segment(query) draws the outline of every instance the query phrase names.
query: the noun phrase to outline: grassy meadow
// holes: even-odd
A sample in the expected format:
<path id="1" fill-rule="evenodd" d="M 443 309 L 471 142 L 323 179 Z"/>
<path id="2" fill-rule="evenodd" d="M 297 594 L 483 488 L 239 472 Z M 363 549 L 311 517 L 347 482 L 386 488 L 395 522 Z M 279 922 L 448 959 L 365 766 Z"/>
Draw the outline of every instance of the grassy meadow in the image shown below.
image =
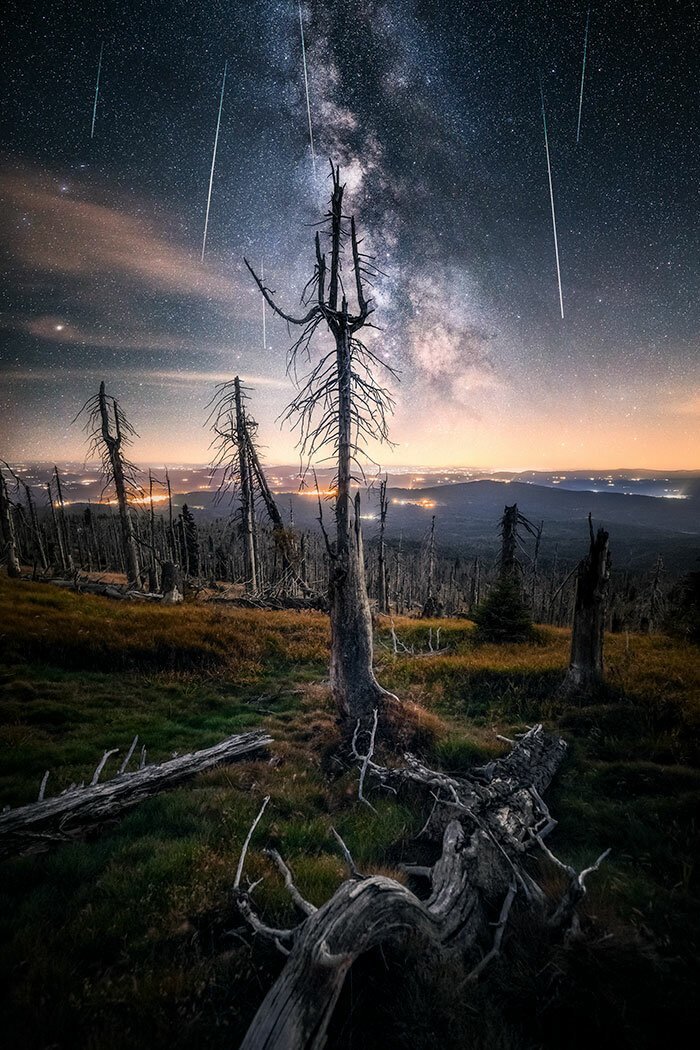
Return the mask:
<path id="1" fill-rule="evenodd" d="M 33 801 L 45 770 L 50 770 L 47 795 L 89 776 L 105 749 L 126 749 L 137 732 L 152 761 L 212 744 L 231 733 L 262 726 L 275 738 L 270 757 L 219 768 L 141 806 L 92 839 L 5 862 L 0 868 L 0 955 L 3 1027 L 10 1045 L 71 1050 L 115 1050 L 141 1043 L 151 1048 L 235 1047 L 284 960 L 253 937 L 231 903 L 231 888 L 242 842 L 264 794 L 272 796 L 248 854 L 246 873 L 264 880 L 254 894 L 259 910 L 272 925 L 296 921 L 280 878 L 260 851 L 273 844 L 290 864 L 302 893 L 319 905 L 346 874 L 329 828 L 339 829 L 361 870 L 401 876 L 398 864 L 421 859 L 418 833 L 427 815 L 415 801 L 372 794 L 376 813 L 357 801 L 357 774 L 332 759 L 337 730 L 326 684 L 329 624 L 321 613 L 265 612 L 188 604 L 173 608 L 110 601 L 0 577 L 0 807 Z M 697 823 L 700 812 L 700 662 L 697 648 L 664 636 L 612 635 L 606 641 L 608 690 L 588 706 L 563 702 L 556 693 L 568 660 L 568 631 L 539 627 L 533 644 L 479 645 L 470 622 L 396 620 L 396 631 L 416 655 L 393 655 L 387 622 L 377 626 L 377 677 L 409 706 L 414 739 L 427 762 L 457 772 L 505 750 L 498 738 L 541 720 L 567 738 L 571 753 L 546 799 L 559 823 L 548 843 L 561 858 L 581 868 L 610 846 L 612 855 L 591 881 L 582 909 L 586 937 L 568 946 L 540 943 L 521 910 L 506 934 L 505 953 L 475 988 L 458 988 L 445 963 L 429 988 L 401 953 L 383 953 L 352 970 L 336 1015 L 331 1047 L 465 1047 L 494 1050 L 604 1046 L 653 1048 L 673 1041 L 691 1014 L 700 936 Z M 561 888 L 560 876 L 542 859 L 537 876 L 552 895 Z M 441 626 L 442 653 L 426 653 L 429 627 Z M 116 755 L 104 773 L 115 772 L 122 755 Z"/>

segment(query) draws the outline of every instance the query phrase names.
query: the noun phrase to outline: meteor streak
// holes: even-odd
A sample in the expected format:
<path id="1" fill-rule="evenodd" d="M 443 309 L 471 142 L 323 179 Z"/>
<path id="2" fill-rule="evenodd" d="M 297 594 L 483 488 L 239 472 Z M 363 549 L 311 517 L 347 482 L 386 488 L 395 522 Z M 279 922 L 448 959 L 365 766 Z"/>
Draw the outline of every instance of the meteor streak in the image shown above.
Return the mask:
<path id="1" fill-rule="evenodd" d="M 203 263 L 205 253 L 212 191 L 214 173 L 217 151 L 222 109 L 227 71 L 227 62 L 226 60 L 223 74 L 216 129 L 213 151 L 208 191 L 205 221 L 201 257 Z"/>
<path id="2" fill-rule="evenodd" d="M 585 29 L 581 79 L 580 88 L 577 129 L 577 135 L 576 140 L 579 144 L 581 122 L 582 108 L 584 89 L 585 74 L 587 57 L 587 47 L 589 30 L 590 14 L 591 10 L 589 6 L 588 10 Z"/>
<path id="3" fill-rule="evenodd" d="M 96 114 L 98 101 L 100 80 L 104 46 L 104 41 L 102 41 L 101 46 L 96 81 L 92 120 L 91 131 L 91 140 L 94 136 L 94 134 L 96 119 Z"/>
<path id="4" fill-rule="evenodd" d="M 545 150 L 546 154 L 551 208 L 553 235 L 555 252 L 557 276 L 561 317 L 563 320 L 564 316 L 563 300 L 560 267 L 558 242 L 555 209 L 548 139 L 543 90 L 540 83 Z"/>
<path id="5" fill-rule="evenodd" d="M 303 19 L 302 15 L 301 2 L 299 2 L 299 17 L 301 36 L 302 53 L 307 113 L 309 133 L 309 137 L 314 177 L 316 174 L 316 163 L 311 116 L 310 105 L 308 78 L 306 57 L 305 42 Z"/>
<path id="6" fill-rule="evenodd" d="M 266 334 L 266 321 L 265 300 L 264 296 L 261 296 L 262 304 L 262 326 L 263 348 L 265 350 L 267 345 Z M 260 278 L 262 284 L 264 281 L 264 261 L 261 257 L 260 270 Z"/>

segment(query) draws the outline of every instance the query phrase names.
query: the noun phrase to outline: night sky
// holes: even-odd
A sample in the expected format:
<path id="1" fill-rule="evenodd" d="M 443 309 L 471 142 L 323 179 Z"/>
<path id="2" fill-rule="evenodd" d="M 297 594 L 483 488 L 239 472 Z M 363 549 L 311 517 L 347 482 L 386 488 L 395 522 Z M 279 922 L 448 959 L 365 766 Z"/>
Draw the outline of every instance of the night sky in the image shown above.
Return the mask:
<path id="1" fill-rule="evenodd" d="M 246 377 L 269 460 L 292 462 L 294 438 L 274 421 L 293 393 L 285 375 L 286 327 L 267 316 L 267 346 L 263 346 L 261 302 L 243 265 L 244 254 L 259 265 L 284 306 L 294 307 L 313 267 L 311 225 L 326 207 L 328 154 L 342 164 L 351 205 L 385 276 L 377 286 L 374 348 L 401 372 L 392 435 L 398 446 L 379 455 L 384 464 L 519 467 L 700 467 L 700 237 L 698 232 L 700 17 L 683 4 L 599 3 L 591 7 L 580 139 L 576 136 L 587 3 L 305 1 L 303 9 L 317 175 L 313 174 L 307 122 L 298 7 L 291 2 L 190 2 L 13 4 L 6 15 L 0 184 L 4 282 L 0 360 L 0 455 L 10 459 L 77 459 L 83 454 L 82 434 L 70 421 L 103 376 L 141 434 L 133 455 L 141 462 L 207 462 L 206 406 L 215 383 L 238 373 Z M 545 100 L 560 254 L 564 320 L 560 313 L 540 97 L 540 76 Z M 204 264 L 199 260 L 224 61 L 228 62 Z M 94 137 L 91 133 L 97 66 L 104 45 Z"/>

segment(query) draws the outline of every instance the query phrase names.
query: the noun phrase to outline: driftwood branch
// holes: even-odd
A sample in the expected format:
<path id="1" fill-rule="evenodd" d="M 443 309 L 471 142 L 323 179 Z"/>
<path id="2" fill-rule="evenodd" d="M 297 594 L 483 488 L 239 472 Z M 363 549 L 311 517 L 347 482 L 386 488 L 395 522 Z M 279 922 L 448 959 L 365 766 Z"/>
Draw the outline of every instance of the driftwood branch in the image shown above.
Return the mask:
<path id="1" fill-rule="evenodd" d="M 115 750 L 105 752 L 93 775 L 91 783 L 87 787 L 73 785 L 67 791 L 48 799 L 43 797 L 48 776 L 44 776 L 38 802 L 11 809 L 0 816 L 0 858 L 23 853 L 40 851 L 55 843 L 78 838 L 94 828 L 114 820 L 130 809 L 152 796 L 177 785 L 196 774 L 220 764 L 245 758 L 271 743 L 271 739 L 260 731 L 234 735 L 211 747 L 157 764 L 145 765 L 145 748 L 143 748 L 140 769 L 129 774 L 124 771 L 136 745 L 135 739 L 119 771 L 110 781 L 98 782 L 106 763 Z"/>

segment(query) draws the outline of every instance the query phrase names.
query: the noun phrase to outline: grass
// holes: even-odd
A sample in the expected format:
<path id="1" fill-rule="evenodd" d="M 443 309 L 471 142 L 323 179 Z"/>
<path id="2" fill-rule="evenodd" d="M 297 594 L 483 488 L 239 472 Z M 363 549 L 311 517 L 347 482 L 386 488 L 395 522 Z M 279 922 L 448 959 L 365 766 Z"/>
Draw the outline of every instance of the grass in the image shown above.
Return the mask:
<path id="1" fill-rule="evenodd" d="M 0 883 L 0 959 L 4 1030 L 28 1048 L 49 1046 L 109 1050 L 144 1042 L 153 1047 L 235 1046 L 282 961 L 249 937 L 231 903 L 231 887 L 242 841 L 265 793 L 272 796 L 245 865 L 250 879 L 266 876 L 255 897 L 271 924 L 294 921 L 289 899 L 261 849 L 273 844 L 291 865 L 302 893 L 320 905 L 345 875 L 329 828 L 339 829 L 362 869 L 397 874 L 401 859 L 416 859 L 415 838 L 425 815 L 402 799 L 373 797 L 376 813 L 358 803 L 356 773 L 329 774 L 328 755 L 337 733 L 326 685 L 328 620 L 315 613 L 270 613 L 189 605 L 171 609 L 119 603 L 0 578 L 0 804 L 19 805 L 35 797 L 43 772 L 50 768 L 49 793 L 89 775 L 104 749 L 127 746 L 136 732 L 154 759 L 213 743 L 230 732 L 262 725 L 275 737 L 274 764 L 262 759 L 213 770 L 178 790 L 154 798 L 94 839 L 4 863 Z M 548 797 L 559 824 L 550 842 L 561 857 L 581 867 L 609 846 L 611 858 L 591 881 L 585 911 L 591 936 L 580 946 L 539 948 L 523 926 L 508 937 L 508 969 L 497 963 L 488 981 L 467 996 L 457 992 L 448 964 L 432 988 L 400 958 L 401 989 L 382 959 L 366 961 L 344 993 L 332 1046 L 372 1045 L 371 1022 L 384 1026 L 384 1045 L 445 1046 L 520 1048 L 601 1045 L 656 1047 L 683 1018 L 696 976 L 700 906 L 696 825 L 700 804 L 700 669 L 696 650 L 661 636 L 611 636 L 607 641 L 608 690 L 594 706 L 569 706 L 556 697 L 569 649 L 567 631 L 540 627 L 532 645 L 480 645 L 467 621 L 395 621 L 401 639 L 424 651 L 431 625 L 448 653 L 397 656 L 378 644 L 378 675 L 426 723 L 426 759 L 456 772 L 503 752 L 498 738 L 538 719 L 558 728 L 571 744 L 570 756 Z M 557 874 L 543 867 L 541 874 L 552 893 L 559 886 Z M 388 626 L 379 624 L 378 642 L 389 642 Z"/>

